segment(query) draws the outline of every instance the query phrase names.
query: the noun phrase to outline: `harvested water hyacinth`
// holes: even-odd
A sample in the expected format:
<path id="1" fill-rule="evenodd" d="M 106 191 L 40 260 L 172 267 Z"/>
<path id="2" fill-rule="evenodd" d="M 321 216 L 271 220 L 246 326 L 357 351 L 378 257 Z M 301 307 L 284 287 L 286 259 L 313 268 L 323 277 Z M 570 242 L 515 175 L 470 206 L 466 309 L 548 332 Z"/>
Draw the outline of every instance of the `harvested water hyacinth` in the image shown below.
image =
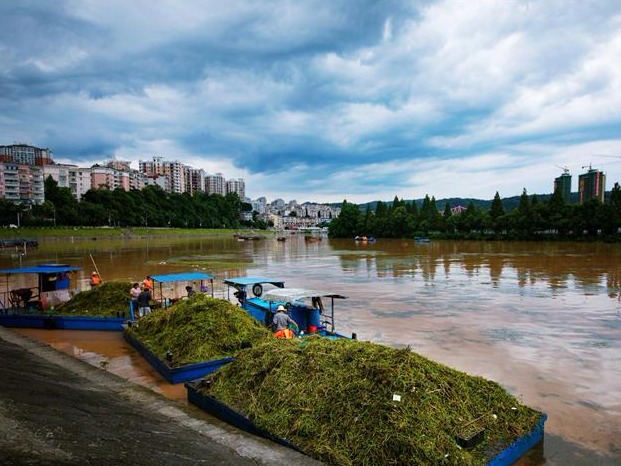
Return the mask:
<path id="1" fill-rule="evenodd" d="M 64 315 L 94 316 L 111 317 L 116 317 L 124 314 L 129 316 L 129 291 L 132 285 L 130 282 L 106 282 L 92 289 L 80 292 L 68 301 L 57 307 L 57 313 Z"/>
<path id="2" fill-rule="evenodd" d="M 408 349 L 397 349 L 367 342 L 310 337 L 304 340 L 271 340 L 238 353 L 234 361 L 208 377 L 199 387 L 202 394 L 212 396 L 250 419 L 259 427 L 294 444 L 307 454 L 328 464 L 345 465 L 415 464 L 420 465 L 483 465 L 521 436 L 531 431 L 542 414 L 523 405 L 496 383 L 458 371 L 420 356 Z M 471 434 L 475 430 L 484 432 L 476 445 L 466 448 L 459 445 L 458 437 Z"/>
<path id="3" fill-rule="evenodd" d="M 271 332 L 242 309 L 225 300 L 210 297 L 199 293 L 190 298 L 181 300 L 166 309 L 156 309 L 127 329 L 128 334 L 138 340 L 160 359 L 169 361 L 173 367 L 231 356 L 235 355 L 240 349 L 250 347 L 262 341 L 273 338 Z"/>

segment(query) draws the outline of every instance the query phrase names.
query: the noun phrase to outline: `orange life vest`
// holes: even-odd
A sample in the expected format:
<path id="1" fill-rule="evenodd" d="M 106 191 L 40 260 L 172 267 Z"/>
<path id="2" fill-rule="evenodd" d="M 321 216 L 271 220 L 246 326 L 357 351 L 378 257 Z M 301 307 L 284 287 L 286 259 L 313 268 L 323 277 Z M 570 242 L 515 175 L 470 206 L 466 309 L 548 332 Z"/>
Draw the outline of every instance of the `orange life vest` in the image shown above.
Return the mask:
<path id="1" fill-rule="evenodd" d="M 290 339 L 294 338 L 295 334 L 292 330 L 287 328 L 288 329 L 282 329 L 275 332 L 274 335 L 276 338 L 283 339 Z"/>

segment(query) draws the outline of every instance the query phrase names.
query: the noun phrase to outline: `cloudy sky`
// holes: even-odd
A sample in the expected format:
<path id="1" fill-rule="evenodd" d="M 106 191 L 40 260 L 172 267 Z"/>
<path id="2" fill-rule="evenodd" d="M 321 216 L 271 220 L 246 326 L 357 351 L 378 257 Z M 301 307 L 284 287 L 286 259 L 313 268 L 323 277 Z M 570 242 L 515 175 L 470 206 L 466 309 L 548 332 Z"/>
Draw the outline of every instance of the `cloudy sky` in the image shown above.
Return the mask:
<path id="1" fill-rule="evenodd" d="M 556 0 L 534 1 L 490 0 L 226 0 L 0 0 L 0 144 L 26 143 L 52 149 L 55 161 L 89 166 L 112 157 L 133 162 L 159 156 L 231 178 L 245 178 L 248 197 L 323 202 L 387 200 L 421 198 L 425 196 L 492 198 L 497 190 L 502 197 L 551 192 L 553 181 L 566 167 L 573 176 L 572 190 L 577 192 L 578 176 L 591 166 L 607 173 L 607 189 L 621 179 L 621 3 L 617 0 Z"/>

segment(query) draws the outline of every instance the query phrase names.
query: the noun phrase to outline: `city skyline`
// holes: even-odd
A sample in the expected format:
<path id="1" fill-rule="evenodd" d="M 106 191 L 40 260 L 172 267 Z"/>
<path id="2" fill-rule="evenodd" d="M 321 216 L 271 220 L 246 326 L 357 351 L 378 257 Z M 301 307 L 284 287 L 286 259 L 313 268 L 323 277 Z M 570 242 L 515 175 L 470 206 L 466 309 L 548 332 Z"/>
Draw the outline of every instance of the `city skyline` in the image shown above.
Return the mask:
<path id="1" fill-rule="evenodd" d="M 621 5 L 611 0 L 528 2 L 465 2 L 430 0 L 422 2 L 344 0 L 335 2 L 235 1 L 224 4 L 208 1 L 81 1 L 64 0 L 52 3 L 37 0 L 22 6 L 6 2 L 0 5 L 5 27 L 0 31 L 0 51 L 5 66 L 0 74 L 1 146 L 20 142 L 53 150 L 55 162 L 88 166 L 113 156 L 133 163 L 157 156 L 203 170 L 245 180 L 247 197 L 331 203 L 346 201 L 359 204 L 378 200 L 463 197 L 491 200 L 497 190 L 501 197 L 552 193 L 554 180 L 567 168 L 573 177 L 572 192 L 577 192 L 577 178 L 591 167 L 605 172 L 607 191 L 621 179 L 621 114 Z"/>

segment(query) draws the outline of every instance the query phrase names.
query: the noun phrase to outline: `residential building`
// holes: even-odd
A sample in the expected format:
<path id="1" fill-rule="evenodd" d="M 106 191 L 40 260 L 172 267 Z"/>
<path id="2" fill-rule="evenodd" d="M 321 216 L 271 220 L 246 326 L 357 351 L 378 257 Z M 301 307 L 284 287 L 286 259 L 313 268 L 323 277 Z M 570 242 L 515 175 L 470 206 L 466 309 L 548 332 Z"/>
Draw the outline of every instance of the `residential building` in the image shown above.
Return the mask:
<path id="1" fill-rule="evenodd" d="M 139 160 L 139 171 L 149 176 L 160 175 L 168 178 L 168 187 L 167 192 L 173 193 L 181 193 L 186 192 L 186 182 L 185 178 L 186 170 L 184 165 L 177 161 L 166 161 L 161 157 L 153 157 L 153 161 L 145 161 Z"/>
<path id="2" fill-rule="evenodd" d="M 597 169 L 589 168 L 588 172 L 579 176 L 579 195 L 580 205 L 591 199 L 597 199 L 604 203 L 605 187 L 605 174 Z"/>
<path id="3" fill-rule="evenodd" d="M 265 197 L 261 197 L 251 202 L 253 210 L 260 214 L 264 214 L 266 213 L 266 209 L 267 201 Z"/>
<path id="4" fill-rule="evenodd" d="M 35 165 L 39 166 L 53 163 L 52 158 L 52 152 L 48 149 L 42 149 L 26 144 L 19 143 L 12 145 L 4 145 L 0 146 L 0 162 L 5 162 L 29 165 Z"/>
<path id="5" fill-rule="evenodd" d="M 44 201 L 44 185 L 43 170 L 41 166 L 5 162 L 0 164 L 0 196 L 5 199 L 15 203 L 32 205 L 35 204 L 42 204 Z"/>
<path id="6" fill-rule="evenodd" d="M 185 167 L 186 169 L 185 179 L 186 183 L 185 191 L 192 195 L 198 192 L 205 192 L 205 173 L 203 169 L 196 169 L 188 167 Z"/>
<path id="7" fill-rule="evenodd" d="M 226 181 L 226 194 L 232 193 L 236 193 L 242 201 L 245 199 L 245 181 L 242 179 L 238 179 L 234 180 L 230 180 Z"/>
<path id="8" fill-rule="evenodd" d="M 572 176 L 566 171 L 560 176 L 554 179 L 554 189 L 555 193 L 558 190 L 566 203 L 570 202 L 571 192 L 571 182 Z"/>
<path id="9" fill-rule="evenodd" d="M 205 190 L 207 194 L 211 194 L 226 195 L 226 186 L 225 179 L 222 173 L 217 173 L 214 175 L 206 175 L 205 180 Z"/>
<path id="10" fill-rule="evenodd" d="M 74 165 L 54 164 L 43 165 L 44 181 L 50 175 L 56 182 L 59 188 L 69 188 L 76 200 L 80 200 L 87 191 L 91 189 L 91 168 L 85 168 Z"/>
<path id="11" fill-rule="evenodd" d="M 91 169 L 91 183 L 92 189 L 107 189 L 112 190 L 120 188 L 126 191 L 130 191 L 130 177 L 129 172 L 114 169 L 109 167 L 94 165 Z"/>

